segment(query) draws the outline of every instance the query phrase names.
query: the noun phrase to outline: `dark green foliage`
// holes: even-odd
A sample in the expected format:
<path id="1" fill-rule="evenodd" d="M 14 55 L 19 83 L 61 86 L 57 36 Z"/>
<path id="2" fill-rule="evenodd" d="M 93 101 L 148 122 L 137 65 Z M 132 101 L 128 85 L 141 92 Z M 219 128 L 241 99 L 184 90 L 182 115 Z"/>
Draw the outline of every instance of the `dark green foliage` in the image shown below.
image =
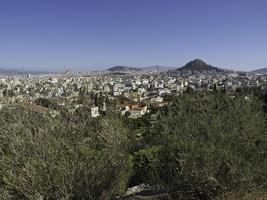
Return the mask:
<path id="1" fill-rule="evenodd" d="M 64 122 L 64 120 L 58 121 L 45 115 L 41 115 L 24 111 L 20 109 L 15 109 L 11 110 L 3 110 L 0 115 L 1 127 L 0 136 L 1 140 L 0 147 L 0 190 L 6 199 L 47 199 L 51 200 L 55 199 L 110 199 L 115 195 L 125 190 L 126 185 L 131 166 L 127 151 L 128 147 L 127 131 L 119 120 L 106 118 L 93 122 L 89 119 L 80 120 L 76 119 L 74 123 Z"/>
<path id="2" fill-rule="evenodd" d="M 37 98 L 39 99 L 35 100 L 35 103 L 38 105 L 53 109 L 57 109 L 55 110 L 59 109 L 59 107 L 56 102 L 55 102 L 52 100 L 44 98 Z"/>
<path id="3" fill-rule="evenodd" d="M 196 59 L 188 63 L 184 66 L 180 68 L 176 69 L 179 71 L 186 71 L 188 70 L 197 71 L 210 70 L 219 71 L 221 70 L 216 67 L 209 65 L 203 61 L 199 59 Z"/>
<path id="4" fill-rule="evenodd" d="M 106 117 L 90 118 L 90 108 L 86 104 L 78 108 L 72 113 L 59 107 L 60 115 L 52 118 L 49 114 L 31 112 L 15 106 L 2 109 L 0 115 L 0 199 L 21 200 L 84 200 L 110 200 L 125 192 L 127 187 L 133 186 L 143 183 L 147 183 L 155 187 L 159 191 L 169 193 L 173 199 L 211 199 L 223 193 L 233 190 L 249 192 L 252 187 L 255 194 L 258 188 L 266 189 L 267 173 L 267 143 L 266 114 L 262 110 L 262 101 L 265 97 L 259 89 L 253 90 L 241 90 L 235 98 L 228 97 L 226 93 L 219 92 L 203 95 L 196 93 L 187 93 L 182 97 L 172 98 L 172 105 L 153 112 L 154 117 L 146 115 L 138 119 L 127 119 L 120 117 L 115 113 L 117 103 L 110 100 L 106 102 L 109 107 Z M 55 108 L 50 100 L 40 99 L 35 103 L 51 108 Z"/>
<path id="5" fill-rule="evenodd" d="M 145 148 L 138 151 L 134 153 L 134 162 L 135 164 L 133 168 L 133 176 L 129 185 L 133 185 L 132 186 L 147 182 L 157 182 L 158 180 L 153 178 L 155 178 L 154 174 L 158 173 L 154 170 L 154 166 L 159 164 L 159 162 L 160 162 L 158 153 L 160 152 L 161 148 L 161 146 L 150 146 L 152 147 Z"/>
<path id="6" fill-rule="evenodd" d="M 123 71 L 139 71 L 142 69 L 132 67 L 122 66 L 117 66 L 113 67 L 106 70 L 114 72 Z"/>
<path id="7" fill-rule="evenodd" d="M 163 145 L 157 155 L 158 161 L 153 163 L 149 162 L 148 166 L 152 166 L 150 171 L 155 172 L 152 179 L 146 179 L 147 182 L 159 184 L 171 193 L 175 199 L 186 194 L 191 194 L 201 199 L 209 199 L 215 196 L 220 191 L 241 187 L 256 187 L 267 180 L 267 146 L 266 123 L 266 117 L 261 110 L 261 103 L 253 99 L 246 99 L 242 96 L 232 99 L 222 95 L 194 96 L 187 95 L 183 98 L 177 98 L 175 102 L 162 114 L 157 127 L 154 131 L 147 135 L 151 144 Z M 159 144 L 159 138 L 161 138 L 161 142 Z"/>
<path id="8" fill-rule="evenodd" d="M 16 95 L 15 94 L 13 90 L 4 90 L 3 95 L 8 97 L 12 97 Z"/>
<path id="9" fill-rule="evenodd" d="M 195 93 L 195 91 L 192 87 L 188 86 L 185 91 L 186 94 L 191 94 L 191 95 Z"/>

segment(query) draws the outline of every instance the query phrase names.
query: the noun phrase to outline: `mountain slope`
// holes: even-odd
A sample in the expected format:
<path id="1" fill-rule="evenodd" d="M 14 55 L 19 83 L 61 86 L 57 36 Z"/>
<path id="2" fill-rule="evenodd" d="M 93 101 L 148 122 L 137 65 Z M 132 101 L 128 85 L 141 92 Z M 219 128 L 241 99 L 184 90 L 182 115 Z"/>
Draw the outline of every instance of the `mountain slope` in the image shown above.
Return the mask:
<path id="1" fill-rule="evenodd" d="M 262 68 L 260 69 L 259 69 L 251 71 L 253 73 L 263 74 L 267 74 L 267 68 Z"/>
<path id="2" fill-rule="evenodd" d="M 37 75 L 44 74 L 48 74 L 51 72 L 37 71 L 27 71 L 29 70 L 25 71 L 27 70 L 23 71 L 25 70 L 8 69 L 0 68 L 0 75 L 23 75 L 28 74 Z"/>
<path id="3" fill-rule="evenodd" d="M 189 62 L 184 66 L 180 68 L 176 69 L 179 71 L 190 71 L 188 70 L 195 71 L 218 71 L 220 70 L 216 67 L 210 65 L 203 61 L 199 59 L 195 59 L 195 60 Z"/>
<path id="4" fill-rule="evenodd" d="M 0 74 L 9 75 L 13 74 L 17 74 L 20 72 L 17 70 L 11 70 L 0 68 Z"/>
<path id="5" fill-rule="evenodd" d="M 156 66 L 153 66 L 142 68 L 142 70 L 147 71 L 166 71 L 176 69 L 173 67 L 167 67 L 159 65 L 154 65 Z"/>
<path id="6" fill-rule="evenodd" d="M 124 71 L 139 71 L 143 69 L 138 68 L 123 66 L 114 66 L 116 67 L 112 67 L 106 70 L 113 72 Z"/>

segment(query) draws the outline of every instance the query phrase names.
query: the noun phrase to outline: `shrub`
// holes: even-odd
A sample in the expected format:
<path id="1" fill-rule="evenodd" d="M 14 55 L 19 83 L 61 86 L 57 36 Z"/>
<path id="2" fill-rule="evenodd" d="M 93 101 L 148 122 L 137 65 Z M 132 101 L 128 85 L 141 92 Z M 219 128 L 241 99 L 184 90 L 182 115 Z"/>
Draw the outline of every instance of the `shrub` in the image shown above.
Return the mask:
<path id="1" fill-rule="evenodd" d="M 253 187 L 266 181 L 267 175 L 267 152 L 266 117 L 262 111 L 260 102 L 252 98 L 246 99 L 242 96 L 232 99 L 226 96 L 220 95 L 196 96 L 188 95 L 183 98 L 177 98 L 171 106 L 162 114 L 157 127 L 154 132 L 150 133 L 147 137 L 151 138 L 151 134 L 154 138 L 161 138 L 161 144 L 163 146 L 158 153 L 158 162 L 154 162 L 156 171 L 153 175 L 154 184 L 161 183 L 163 187 L 171 193 L 175 199 L 180 198 L 184 195 L 191 195 L 196 196 L 201 199 L 208 199 L 212 198 L 222 191 L 242 187 Z"/>
<path id="2" fill-rule="evenodd" d="M 69 123 L 62 121 L 58 121 L 45 115 L 40 115 L 37 113 L 31 113 L 24 110 L 13 109 L 12 111 L 8 110 L 2 111 L 0 115 L 1 126 L 0 136 L 1 140 L 0 147 L 0 189 L 2 197 L 13 199 L 46 199 L 51 200 L 62 199 L 110 199 L 121 191 L 127 177 L 127 169 L 131 167 L 127 161 L 128 155 L 128 144 L 127 131 L 119 120 L 114 118 L 104 118 L 98 121 L 97 127 L 90 127 L 90 118 L 87 122 L 80 120 L 74 120 L 82 123 Z"/>

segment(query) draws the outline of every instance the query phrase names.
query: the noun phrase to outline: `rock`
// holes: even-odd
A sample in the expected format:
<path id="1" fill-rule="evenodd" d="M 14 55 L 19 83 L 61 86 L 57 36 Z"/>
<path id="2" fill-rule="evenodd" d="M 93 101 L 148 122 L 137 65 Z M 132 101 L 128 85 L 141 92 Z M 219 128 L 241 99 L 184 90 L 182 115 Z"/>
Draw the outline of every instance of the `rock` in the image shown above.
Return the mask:
<path id="1" fill-rule="evenodd" d="M 127 189 L 126 193 L 123 195 L 117 198 L 117 199 L 122 200 L 167 200 L 171 199 L 169 195 L 165 193 L 163 193 L 159 191 L 154 187 L 151 186 L 147 184 L 140 184 L 142 185 L 135 186 Z"/>

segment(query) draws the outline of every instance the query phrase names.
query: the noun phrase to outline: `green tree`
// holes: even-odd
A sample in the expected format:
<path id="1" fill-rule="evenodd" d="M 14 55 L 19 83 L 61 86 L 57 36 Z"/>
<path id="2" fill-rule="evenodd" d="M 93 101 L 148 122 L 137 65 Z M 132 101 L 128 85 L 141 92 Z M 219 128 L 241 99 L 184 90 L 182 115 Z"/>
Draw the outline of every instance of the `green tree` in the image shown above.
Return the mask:
<path id="1" fill-rule="evenodd" d="M 159 145 L 163 147 L 156 152 L 157 162 L 148 162 L 147 166 L 150 166 L 150 171 L 155 173 L 146 182 L 153 184 L 159 184 L 166 190 L 170 192 L 175 199 L 184 197 L 190 195 L 202 199 L 211 199 L 221 191 L 243 187 L 257 187 L 267 181 L 267 146 L 266 123 L 266 117 L 261 108 L 261 102 L 254 98 L 246 99 L 242 96 L 232 99 L 224 95 L 215 95 L 197 96 L 187 95 L 183 98 L 177 98 L 171 106 L 162 113 L 157 126 L 152 132 L 148 134 L 150 145 Z"/>
<path id="2" fill-rule="evenodd" d="M 131 171 L 131 160 L 128 153 L 128 142 L 127 130 L 119 119 L 114 117 L 110 118 L 106 117 L 97 121 L 91 121 L 95 119 L 73 119 L 70 121 L 63 119 L 58 120 L 46 115 L 31 112 L 18 108 L 12 108 L 12 110 L 7 109 L 2 110 L 0 116 L 0 135 L 1 139 L 0 146 L 0 188 L 1 196 L 6 199 L 19 200 L 23 199 L 27 200 L 38 199 L 59 200 L 84 199 L 109 199 L 125 191 L 127 184 L 129 174 Z M 82 116 L 73 114 L 72 118 L 78 118 Z"/>

